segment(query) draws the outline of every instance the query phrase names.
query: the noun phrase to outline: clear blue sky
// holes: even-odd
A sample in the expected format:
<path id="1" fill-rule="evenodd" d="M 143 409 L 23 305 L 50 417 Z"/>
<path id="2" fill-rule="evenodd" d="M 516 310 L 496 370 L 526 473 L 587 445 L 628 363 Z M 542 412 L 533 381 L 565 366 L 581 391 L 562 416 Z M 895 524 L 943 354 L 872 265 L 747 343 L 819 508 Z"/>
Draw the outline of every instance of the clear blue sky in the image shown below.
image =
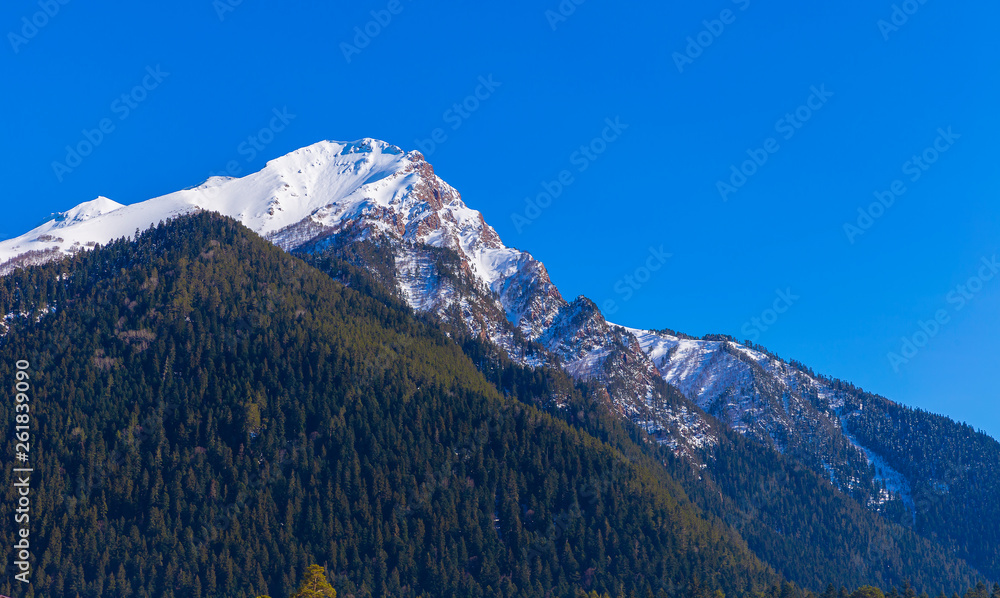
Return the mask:
<path id="1" fill-rule="evenodd" d="M 233 163 L 246 175 L 269 159 L 321 139 L 381 138 L 411 150 L 438 131 L 439 147 L 427 152 L 437 171 L 496 227 L 505 241 L 542 259 L 566 296 L 616 302 L 610 320 L 626 325 L 748 336 L 778 353 L 898 401 L 955 417 L 999 437 L 1000 278 L 965 285 L 1000 248 L 1000 217 L 998 213 L 1000 10 L 996 2 L 911 1 L 894 16 L 892 0 L 828 2 L 718 0 L 694 3 L 563 1 L 564 19 L 557 17 L 560 1 L 442 2 L 367 0 L 349 3 L 184 0 L 146 3 L 13 0 L 2 7 L 2 163 L 5 194 L 1 236 L 19 235 L 48 215 L 102 194 L 127 204 L 193 185 Z M 565 169 L 573 180 L 529 225 L 511 218 Z M 844 228 L 896 181 L 901 195 L 849 240 Z M 70 173 L 52 167 L 103 123 L 108 132 Z M 672 256 L 627 298 L 627 278 L 660 246 Z M 248 141 L 285 109 L 295 118 L 258 150 Z M 925 347 L 895 369 L 887 355 L 914 337 Z M 729 179 L 750 151 L 766 162 L 744 181 Z M 615 118 L 627 127 L 612 142 L 594 141 Z M 777 288 L 799 297 L 775 319 Z M 720 192 L 719 181 L 743 186 Z M 374 38 L 354 40 L 366 26 Z M 576 151 L 593 141 L 591 157 Z M 920 336 L 922 320 L 934 335 Z"/>

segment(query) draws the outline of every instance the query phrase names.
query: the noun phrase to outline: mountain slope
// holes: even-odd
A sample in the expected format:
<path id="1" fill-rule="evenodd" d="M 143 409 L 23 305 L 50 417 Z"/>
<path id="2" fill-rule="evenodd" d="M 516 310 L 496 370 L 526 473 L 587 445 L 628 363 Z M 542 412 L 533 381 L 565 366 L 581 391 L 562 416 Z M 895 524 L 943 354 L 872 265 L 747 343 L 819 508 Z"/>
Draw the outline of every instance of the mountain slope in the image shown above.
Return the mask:
<path id="1" fill-rule="evenodd" d="M 175 216 L 205 210 L 230 215 L 282 248 L 303 256 L 328 254 L 362 268 L 416 310 L 501 348 L 508 357 L 520 365 L 560 367 L 578 381 L 597 383 L 610 409 L 648 432 L 652 438 L 699 466 L 711 467 L 722 441 L 718 423 L 777 451 L 825 479 L 887 522 L 905 525 L 979 567 L 987 575 L 1000 579 L 1000 547 L 992 534 L 976 534 L 977 527 L 1000 529 L 1000 503 L 993 501 L 981 509 L 969 509 L 970 502 L 1000 494 L 995 458 L 1000 444 L 965 429 L 901 407 L 842 382 L 818 376 L 803 366 L 725 337 L 695 339 L 667 331 L 628 330 L 607 322 L 595 305 L 583 297 L 568 302 L 553 285 L 544 266 L 527 253 L 506 247 L 479 213 L 467 207 L 456 190 L 440 179 L 420 154 L 366 138 L 353 143 L 321 142 L 272 161 L 261 171 L 240 179 L 214 178 L 197 187 L 126 207 L 102 198 L 83 205 L 18 238 L 0 243 L 0 273 L 78 252 Z M 936 446 L 952 447 L 938 454 Z"/>
<path id="2" fill-rule="evenodd" d="M 414 318 L 406 307 L 361 294 L 275 248 L 229 219 L 203 214 L 159 226 L 130 243 L 120 241 L 62 262 L 18 271 L 0 280 L 0 310 L 21 313 L 0 341 L 4 353 L 31 361 L 37 451 L 34 465 L 46 481 L 33 490 L 40 514 L 33 524 L 34 593 L 49 596 L 288 596 L 308 563 L 326 562 L 342 595 L 369 596 L 471 595 L 476 596 L 572 596 L 577 587 L 639 596 L 650 592 L 744 595 L 781 582 L 726 525 L 707 520 L 675 481 L 649 473 L 601 440 L 499 394 L 450 339 Z M 0 557 L 9 561 L 14 529 L 2 526 Z M 8 521 L 15 501 L 0 501 L 0 517 Z M 13 362 L 2 361 L 0 377 L 11 379 Z M 5 576 L 0 591 L 11 595 L 15 581 Z M 14 439 L 5 436 L 0 450 L 11 455 Z M 13 406 L 0 404 L 0 418 L 12 418 Z M 12 473 L 5 467 L 0 480 L 11 489 Z"/>
<path id="3" fill-rule="evenodd" d="M 580 384 L 580 392 L 574 392 L 565 374 L 551 369 L 530 369 L 505 361 L 501 353 L 486 342 L 468 341 L 466 351 L 491 381 L 508 396 L 521 398 L 615 446 L 634 461 L 653 462 L 646 468 L 653 474 L 660 470 L 683 484 L 686 492 L 705 512 L 737 530 L 757 556 L 800 585 L 819 593 L 835 577 L 850 588 L 865 585 L 888 588 L 909 585 L 932 595 L 960 591 L 981 577 L 966 564 L 954 559 L 952 551 L 866 509 L 817 474 L 771 447 L 717 424 L 712 430 L 720 440 L 702 464 L 692 464 L 688 458 L 674 456 L 664 445 L 652 442 L 644 431 L 594 404 L 601 404 L 602 389 L 596 383 Z"/>
<path id="4" fill-rule="evenodd" d="M 994 499 L 1000 495 L 1000 443 L 988 436 L 943 417 L 904 407 L 843 382 L 817 375 L 801 364 L 782 360 L 760 347 L 750 347 L 726 338 L 698 339 L 682 338 L 670 333 L 632 330 L 666 380 L 708 412 L 723 420 L 733 430 L 772 446 L 822 476 L 872 510 L 939 543 L 993 578 L 1000 577 L 1000 502 Z"/>

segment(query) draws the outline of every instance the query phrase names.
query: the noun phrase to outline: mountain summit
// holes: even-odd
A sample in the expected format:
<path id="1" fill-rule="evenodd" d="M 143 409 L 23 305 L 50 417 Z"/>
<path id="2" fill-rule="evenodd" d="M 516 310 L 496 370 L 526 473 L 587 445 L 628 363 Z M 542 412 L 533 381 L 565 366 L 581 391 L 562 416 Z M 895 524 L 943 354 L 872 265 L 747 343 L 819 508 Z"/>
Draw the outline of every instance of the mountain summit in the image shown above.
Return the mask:
<path id="1" fill-rule="evenodd" d="M 159 221 L 202 210 L 213 211 L 235 218 L 264 237 L 308 219 L 317 224 L 333 226 L 347 215 L 363 213 L 399 203 L 413 188 L 419 175 L 410 177 L 426 163 L 417 151 L 406 155 L 400 148 L 370 138 L 349 143 L 325 141 L 298 150 L 267 163 L 264 169 L 243 178 L 213 177 L 198 186 L 127 206 L 102 198 L 83 203 L 24 235 L 0 244 L 0 260 L 7 262 L 30 251 L 73 253 L 93 242 L 104 243 L 116 238 L 133 235 L 135 228 L 145 229 Z M 59 238 L 50 238 L 57 228 L 60 232 Z"/>
<path id="2" fill-rule="evenodd" d="M 242 178 L 212 177 L 201 185 L 124 207 L 104 197 L 81 204 L 21 236 L 0 243 L 0 274 L 6 274 L 32 257 L 32 262 L 46 261 L 122 237 L 128 237 L 161 221 L 204 210 L 232 217 L 284 249 L 290 250 L 321 237 L 328 237 L 354 224 L 365 227 L 369 235 L 387 233 L 411 243 L 460 251 L 470 272 L 490 287 L 498 287 L 516 269 L 526 254 L 504 247 L 492 227 L 488 226 L 479 212 L 469 209 L 455 190 L 440 179 L 419 152 L 408 152 L 385 142 L 367 138 L 352 142 L 322 141 L 271 161 L 260 171 Z"/>

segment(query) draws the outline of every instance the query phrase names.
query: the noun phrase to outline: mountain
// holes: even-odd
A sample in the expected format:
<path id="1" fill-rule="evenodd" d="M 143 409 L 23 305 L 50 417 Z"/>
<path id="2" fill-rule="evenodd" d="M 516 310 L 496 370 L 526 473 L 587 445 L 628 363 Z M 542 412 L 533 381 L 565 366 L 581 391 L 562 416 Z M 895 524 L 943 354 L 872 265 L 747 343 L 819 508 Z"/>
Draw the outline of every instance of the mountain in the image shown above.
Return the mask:
<path id="1" fill-rule="evenodd" d="M 497 347 L 514 367 L 557 368 L 594 391 L 594 400 L 641 429 L 653 440 L 715 480 L 725 501 L 702 505 L 723 519 L 733 512 L 752 513 L 759 507 L 724 464 L 736 457 L 747 463 L 746 451 L 771 462 L 770 449 L 786 462 L 758 480 L 789 479 L 788 467 L 806 469 L 830 488 L 813 490 L 825 497 L 843 493 L 875 517 L 865 526 L 892 525 L 864 541 L 879 548 L 852 558 L 845 552 L 823 556 L 830 563 L 842 563 L 862 578 L 878 569 L 897 572 L 886 578 L 893 582 L 907 571 L 906 549 L 896 549 L 910 531 L 973 565 L 989 578 L 1000 579 L 999 446 L 993 439 L 943 418 L 908 409 L 843 382 L 817 375 L 800 363 L 781 359 L 762 348 L 717 335 L 699 339 L 673 332 L 627 329 L 607 322 L 595 304 L 584 297 L 566 301 L 552 283 L 544 266 L 528 253 L 507 247 L 479 213 L 467 207 L 456 190 L 440 179 L 419 152 L 407 152 L 378 140 L 364 139 L 353 143 L 322 142 L 271 161 L 262 171 L 240 179 L 214 177 L 200 186 L 125 207 L 103 198 L 80 206 L 17 238 L 0 243 L 0 274 L 78 253 L 179 216 L 208 210 L 232 217 L 281 248 L 304 258 L 325 256 L 361 268 L 392 295 L 460 335 Z M 780 530 L 803 522 L 774 510 L 775 530 L 744 530 L 768 554 L 789 560 L 805 541 L 778 549 Z M 786 573 L 797 581 L 810 578 L 807 564 Z M 554 406 L 568 409 L 564 391 L 549 397 Z M 831 522 L 825 531 L 831 538 L 839 528 Z M 828 498 L 847 510 L 840 498 Z"/>

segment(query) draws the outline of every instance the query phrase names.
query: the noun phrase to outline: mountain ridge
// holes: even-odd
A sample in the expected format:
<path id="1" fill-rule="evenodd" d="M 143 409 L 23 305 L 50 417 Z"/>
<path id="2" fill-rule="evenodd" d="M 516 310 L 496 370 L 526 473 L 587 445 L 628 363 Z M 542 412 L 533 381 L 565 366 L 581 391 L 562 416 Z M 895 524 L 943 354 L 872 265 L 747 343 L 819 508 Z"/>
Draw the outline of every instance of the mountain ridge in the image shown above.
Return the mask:
<path id="1" fill-rule="evenodd" d="M 899 586 L 908 578 L 929 592 L 965 590 L 983 577 L 942 547 L 869 513 L 813 473 L 759 443 L 723 428 L 712 460 L 699 465 L 675 455 L 610 409 L 599 383 L 574 383 L 563 370 L 516 365 L 495 345 L 415 312 L 362 270 L 323 252 L 290 256 L 229 217 L 199 212 L 74 257 L 0 278 L 0 311 L 20 312 L 0 346 L 33 362 L 39 404 L 45 405 L 38 435 L 48 447 L 41 457 L 50 482 L 38 489 L 38 500 L 52 506 L 32 544 L 40 553 L 39 588 L 67 596 L 135 595 L 192 596 L 207 595 L 256 596 L 263 587 L 280 597 L 292 590 L 289 572 L 319 560 L 333 564 L 336 586 L 356 595 L 415 595 L 541 596 L 573 596 L 577 589 L 605 589 L 613 595 L 712 597 L 714 589 L 749 598 L 809 598 L 828 584 Z M 777 572 L 801 585 L 779 584 Z"/>
<path id="2" fill-rule="evenodd" d="M 715 591 L 747 597 L 769 589 L 778 598 L 783 579 L 722 522 L 705 517 L 672 479 L 626 457 L 616 446 L 498 391 L 448 336 L 399 301 L 385 301 L 360 289 L 364 273 L 339 262 L 352 284 L 344 284 L 273 245 L 229 217 L 199 212 L 147 230 L 134 241 L 116 240 L 100 249 L 0 278 L 0 308 L 45 316 L 17 320 L 0 340 L 0 347 L 31 362 L 33 431 L 32 464 L 46 483 L 32 486 L 32 587 L 28 595 L 77 597 L 156 596 L 171 598 L 293 596 L 297 571 L 324 562 L 340 595 L 362 598 L 389 596 L 573 597 L 581 590 L 663 597 L 689 588 L 695 598 L 710 598 Z M 18 529 L 0 525 L 0 558 L 11 564 Z M 0 579 L 0 592 L 15 596 L 20 587 L 9 567 Z M 12 519 L 18 501 L 0 500 L 0 517 Z M 975 579 L 965 566 L 953 583 L 965 588 Z M 0 378 L 13 378 L 14 362 L 1 361 Z M 10 489 L 17 474 L 4 467 L 0 479 Z M 15 404 L 4 401 L 0 416 L 13 420 Z M 14 435 L 3 435 L 0 446 L 13 454 Z M 561 522 L 558 537 L 549 528 L 556 517 Z"/>
<path id="3" fill-rule="evenodd" d="M 958 552 L 988 572 L 1000 574 L 1000 547 L 976 541 L 951 530 L 974 523 L 951 489 L 967 483 L 969 492 L 994 490 L 982 480 L 993 466 L 980 460 L 941 492 L 938 470 L 948 470 L 933 454 L 898 453 L 899 438 L 885 444 L 864 427 L 877 424 L 872 412 L 898 422 L 897 404 L 839 381 L 817 376 L 800 364 L 779 359 L 766 351 L 718 335 L 695 339 L 683 335 L 621 327 L 607 321 L 595 303 L 583 297 L 567 302 L 552 282 L 544 265 L 526 252 L 506 247 L 480 213 L 468 207 L 457 191 L 439 177 L 420 152 L 408 152 L 385 142 L 367 138 L 352 142 L 322 141 L 270 161 L 263 170 L 239 179 L 215 177 L 195 187 L 126 207 L 98 197 L 23 235 L 0 243 L 0 273 L 85 250 L 170 218 L 208 209 L 234 218 L 284 250 L 303 253 L 370 247 L 365 256 L 355 252 L 348 261 L 380 275 L 411 307 L 499 346 L 516 364 L 560 367 L 575 379 L 603 384 L 615 410 L 677 453 L 705 466 L 719 440 L 709 413 L 730 428 L 794 458 L 863 505 L 893 521 L 908 524 L 930 538 L 942 536 L 971 549 Z M 989 454 L 997 443 L 971 437 L 977 454 Z M 1000 525 L 1000 507 L 994 505 L 989 517 Z M 947 428 L 961 441 L 962 428 Z M 919 457 L 919 469 L 905 465 Z M 664 384 L 680 391 L 680 401 Z"/>

